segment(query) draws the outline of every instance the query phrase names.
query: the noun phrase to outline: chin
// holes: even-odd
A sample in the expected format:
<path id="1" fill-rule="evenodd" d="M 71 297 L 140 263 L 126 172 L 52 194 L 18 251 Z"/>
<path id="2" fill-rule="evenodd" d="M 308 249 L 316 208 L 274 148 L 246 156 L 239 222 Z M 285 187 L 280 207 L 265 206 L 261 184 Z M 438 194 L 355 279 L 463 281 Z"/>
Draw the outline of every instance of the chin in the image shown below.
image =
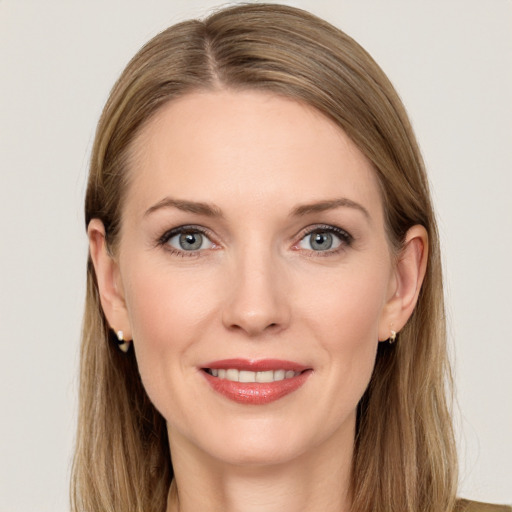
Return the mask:
<path id="1" fill-rule="evenodd" d="M 273 442 L 268 440 L 262 441 L 244 438 L 231 444 L 231 446 L 225 446 L 221 447 L 217 450 L 212 450 L 212 455 L 219 461 L 231 465 L 251 467 L 270 466 L 275 466 L 291 462 L 303 455 L 306 449 L 303 445 L 288 442 L 278 441 Z"/>
<path id="2" fill-rule="evenodd" d="M 333 432 L 313 423 L 301 422 L 296 419 L 270 418 L 256 420 L 254 417 L 235 420 L 221 424 L 214 428 L 211 424 L 208 430 L 208 438 L 203 436 L 191 441 L 197 446 L 208 456 L 220 463 L 239 466 L 255 467 L 262 466 L 274 466 L 289 463 L 316 451 L 321 444 L 328 442 L 329 437 L 333 437 Z"/>

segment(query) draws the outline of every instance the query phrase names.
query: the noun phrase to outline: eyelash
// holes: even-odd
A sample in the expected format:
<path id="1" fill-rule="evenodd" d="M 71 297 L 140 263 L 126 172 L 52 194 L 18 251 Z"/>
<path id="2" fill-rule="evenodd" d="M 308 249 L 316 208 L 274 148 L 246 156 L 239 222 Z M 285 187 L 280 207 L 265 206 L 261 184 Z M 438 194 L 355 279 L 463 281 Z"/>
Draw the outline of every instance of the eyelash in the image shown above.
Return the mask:
<path id="1" fill-rule="evenodd" d="M 354 239 L 352 235 L 343 229 L 332 225 L 315 225 L 306 228 L 300 233 L 298 242 L 294 244 L 293 248 L 297 250 L 304 250 L 315 257 L 324 257 L 339 253 L 352 245 Z M 156 245 L 162 247 L 172 255 L 183 257 L 200 257 L 204 250 L 188 251 L 182 251 L 171 247 L 167 242 L 177 235 L 186 234 L 194 234 L 198 233 L 204 236 L 214 244 L 210 231 L 199 226 L 191 225 L 183 225 L 167 231 L 158 238 Z M 334 249 L 322 251 L 317 251 L 299 248 L 298 245 L 308 236 L 316 233 L 327 233 L 334 234 L 340 241 L 340 245 Z"/>
<path id="2" fill-rule="evenodd" d="M 211 241 L 212 235 L 209 230 L 207 230 L 199 226 L 191 225 L 183 225 L 185 226 L 180 226 L 167 231 L 158 239 L 156 245 L 162 247 L 172 255 L 182 257 L 197 257 L 201 256 L 202 250 L 192 251 L 181 251 L 169 245 L 168 243 L 174 236 L 184 234 L 201 234 Z"/>
<path id="3" fill-rule="evenodd" d="M 350 247 L 353 243 L 354 239 L 352 235 L 345 230 L 333 225 L 321 225 L 323 224 L 306 227 L 299 235 L 299 242 L 293 245 L 297 250 L 301 250 L 298 246 L 300 242 L 309 236 L 315 233 L 328 233 L 336 235 L 340 241 L 340 245 L 336 248 L 323 251 L 317 251 L 305 249 L 308 253 L 314 257 L 325 257 L 337 254 Z"/>

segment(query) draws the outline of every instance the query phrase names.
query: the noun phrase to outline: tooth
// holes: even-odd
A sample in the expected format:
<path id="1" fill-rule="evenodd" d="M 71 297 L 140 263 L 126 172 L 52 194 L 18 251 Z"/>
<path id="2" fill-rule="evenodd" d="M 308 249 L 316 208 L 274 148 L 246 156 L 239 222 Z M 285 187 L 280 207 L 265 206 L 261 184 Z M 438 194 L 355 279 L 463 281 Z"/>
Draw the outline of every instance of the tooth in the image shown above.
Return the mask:
<path id="1" fill-rule="evenodd" d="M 236 382 L 239 381 L 239 371 L 236 369 L 227 369 L 226 372 L 226 379 L 232 381 Z"/>
<path id="2" fill-rule="evenodd" d="M 251 371 L 240 371 L 239 374 L 239 382 L 255 382 L 256 380 L 256 373 Z"/>
<path id="3" fill-rule="evenodd" d="M 285 370 L 275 370 L 274 373 L 274 381 L 284 380 L 285 376 Z"/>
<path id="4" fill-rule="evenodd" d="M 257 372 L 233 369 L 209 369 L 211 375 L 222 379 L 226 379 L 235 382 L 240 382 L 249 383 L 254 382 L 267 383 L 292 378 L 299 374 L 301 372 L 295 372 L 292 370 L 287 370 L 282 369 L 273 371 L 263 371 Z"/>
<path id="5" fill-rule="evenodd" d="M 255 377 L 255 381 L 258 382 L 264 383 L 269 382 L 273 382 L 274 380 L 274 372 L 272 371 L 259 371 L 261 372 L 256 372 Z"/>

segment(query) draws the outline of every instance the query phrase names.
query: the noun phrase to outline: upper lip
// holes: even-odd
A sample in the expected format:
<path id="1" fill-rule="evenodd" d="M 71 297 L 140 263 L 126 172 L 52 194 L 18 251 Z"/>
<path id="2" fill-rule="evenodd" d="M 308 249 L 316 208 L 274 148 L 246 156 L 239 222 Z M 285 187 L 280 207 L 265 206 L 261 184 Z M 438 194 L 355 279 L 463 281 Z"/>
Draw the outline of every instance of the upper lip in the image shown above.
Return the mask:
<path id="1" fill-rule="evenodd" d="M 291 370 L 295 372 L 301 372 L 311 368 L 293 361 L 274 359 L 252 359 L 234 358 L 232 359 L 224 359 L 210 362 L 202 366 L 202 368 L 215 369 L 235 369 L 245 371 L 251 371 L 255 372 L 264 371 L 287 370 Z"/>

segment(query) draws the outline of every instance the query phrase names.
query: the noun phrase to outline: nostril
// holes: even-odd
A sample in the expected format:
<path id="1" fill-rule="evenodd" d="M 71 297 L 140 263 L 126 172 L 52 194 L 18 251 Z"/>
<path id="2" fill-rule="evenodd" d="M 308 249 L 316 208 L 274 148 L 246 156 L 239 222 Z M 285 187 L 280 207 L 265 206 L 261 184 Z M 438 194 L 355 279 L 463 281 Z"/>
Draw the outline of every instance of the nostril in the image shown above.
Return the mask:
<path id="1" fill-rule="evenodd" d="M 229 326 L 229 330 L 239 331 L 243 331 L 251 336 L 255 336 L 265 333 L 277 333 L 281 328 L 281 324 L 278 322 L 274 322 L 264 325 L 264 323 L 247 322 L 247 323 L 239 322 L 241 323 L 234 323 Z"/>
<path id="2" fill-rule="evenodd" d="M 287 301 L 279 300 L 275 297 L 269 297 L 263 296 L 256 290 L 239 289 L 232 297 L 229 297 L 222 310 L 222 322 L 224 326 L 233 332 L 238 331 L 244 331 L 250 336 L 256 336 L 265 332 L 275 334 L 288 325 L 289 319 L 289 310 Z"/>

